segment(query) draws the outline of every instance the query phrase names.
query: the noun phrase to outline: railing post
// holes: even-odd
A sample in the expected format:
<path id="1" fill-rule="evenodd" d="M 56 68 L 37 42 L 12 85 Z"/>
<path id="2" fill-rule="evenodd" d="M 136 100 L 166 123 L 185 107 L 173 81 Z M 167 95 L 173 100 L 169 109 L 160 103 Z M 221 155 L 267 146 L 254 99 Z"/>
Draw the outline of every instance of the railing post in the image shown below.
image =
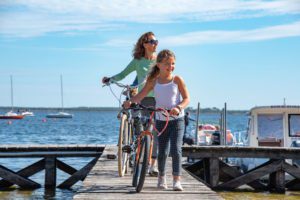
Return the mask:
<path id="1" fill-rule="evenodd" d="M 45 188 L 55 188 L 56 186 L 56 157 L 45 157 Z"/>
<path id="2" fill-rule="evenodd" d="M 196 121 L 195 136 L 195 145 L 198 145 L 198 131 L 199 121 L 200 107 L 200 102 L 198 102 L 197 111 Z"/>

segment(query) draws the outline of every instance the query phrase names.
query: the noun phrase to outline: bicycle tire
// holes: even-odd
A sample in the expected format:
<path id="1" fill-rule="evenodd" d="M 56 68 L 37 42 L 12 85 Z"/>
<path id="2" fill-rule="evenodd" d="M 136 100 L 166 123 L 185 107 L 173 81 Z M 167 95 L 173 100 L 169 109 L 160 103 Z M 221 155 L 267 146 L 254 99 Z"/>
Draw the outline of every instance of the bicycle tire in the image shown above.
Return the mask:
<path id="1" fill-rule="evenodd" d="M 142 140 L 141 143 L 141 148 L 139 158 L 136 164 L 136 168 L 134 176 L 136 183 L 136 192 L 138 192 L 138 193 L 142 190 L 147 172 L 148 168 L 148 162 L 150 154 L 150 136 L 146 135 L 145 135 Z"/>
<path id="2" fill-rule="evenodd" d="M 132 146 L 133 136 L 133 128 L 132 124 L 128 122 L 128 139 L 127 144 L 131 146 Z M 127 159 L 125 171 L 126 175 L 128 173 L 128 169 L 130 168 L 131 157 L 131 153 L 129 153 L 127 157 L 128 161 Z"/>
<path id="3" fill-rule="evenodd" d="M 128 133 L 129 128 L 126 114 L 123 114 L 121 118 L 119 132 L 118 151 L 118 172 L 120 177 L 124 176 L 125 172 L 127 171 L 126 167 L 128 162 L 128 153 L 123 151 L 123 147 L 126 145 L 130 145 L 128 143 Z"/>

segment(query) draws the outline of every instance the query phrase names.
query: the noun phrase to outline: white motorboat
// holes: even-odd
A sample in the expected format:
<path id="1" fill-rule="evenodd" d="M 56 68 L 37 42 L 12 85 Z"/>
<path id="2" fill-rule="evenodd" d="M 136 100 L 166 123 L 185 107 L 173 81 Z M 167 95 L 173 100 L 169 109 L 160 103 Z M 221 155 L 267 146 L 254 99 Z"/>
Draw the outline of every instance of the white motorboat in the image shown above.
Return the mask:
<path id="1" fill-rule="evenodd" d="M 271 147 L 300 147 L 300 106 L 292 106 L 283 105 L 281 106 L 267 106 L 255 107 L 250 110 L 250 115 L 247 132 L 245 140 L 245 146 L 256 147 L 262 147 L 266 146 Z M 266 159 L 247 158 L 241 159 L 239 165 L 241 165 L 244 170 L 249 170 L 266 161 Z M 297 160 L 292 162 L 298 162 Z"/>
<path id="2" fill-rule="evenodd" d="M 34 116 L 34 113 L 30 111 L 24 111 L 20 113 L 22 114 L 20 115 L 27 116 Z"/>

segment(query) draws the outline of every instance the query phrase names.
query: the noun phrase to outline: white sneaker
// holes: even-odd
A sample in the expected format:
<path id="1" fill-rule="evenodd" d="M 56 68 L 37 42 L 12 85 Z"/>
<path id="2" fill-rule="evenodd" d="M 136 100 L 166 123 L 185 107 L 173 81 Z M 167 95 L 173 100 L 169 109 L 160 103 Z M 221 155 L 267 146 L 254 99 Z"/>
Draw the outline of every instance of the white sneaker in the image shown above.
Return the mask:
<path id="1" fill-rule="evenodd" d="M 149 170 L 149 175 L 155 177 L 159 176 L 158 175 L 158 170 L 155 166 L 151 166 Z"/>
<path id="2" fill-rule="evenodd" d="M 168 188 L 166 178 L 166 176 L 160 176 L 159 175 L 158 180 L 157 188 L 162 189 L 167 189 Z"/>
<path id="3" fill-rule="evenodd" d="M 176 191 L 183 191 L 183 189 L 179 180 L 175 181 L 173 181 L 173 190 Z"/>

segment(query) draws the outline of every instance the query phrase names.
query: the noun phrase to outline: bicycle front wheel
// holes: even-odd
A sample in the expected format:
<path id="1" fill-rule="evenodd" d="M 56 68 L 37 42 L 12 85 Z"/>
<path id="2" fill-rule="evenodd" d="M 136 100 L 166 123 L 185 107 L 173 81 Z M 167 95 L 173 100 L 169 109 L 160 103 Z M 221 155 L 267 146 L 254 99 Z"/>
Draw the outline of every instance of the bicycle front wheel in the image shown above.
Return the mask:
<path id="1" fill-rule="evenodd" d="M 126 150 L 122 149 L 126 146 L 128 147 L 130 145 L 129 142 L 129 136 L 130 128 L 126 113 L 125 115 L 124 113 L 121 118 L 119 133 L 118 150 L 118 172 L 120 177 L 124 176 L 124 175 L 127 170 L 128 163 L 129 159 L 129 156 Z"/>
<path id="2" fill-rule="evenodd" d="M 138 160 L 135 162 L 133 180 L 133 186 L 136 187 L 136 192 L 140 192 L 142 190 L 147 172 L 148 168 L 148 162 L 150 154 L 150 136 L 146 135 L 145 135 L 142 140 L 139 147 L 140 148 L 139 154 Z"/>

